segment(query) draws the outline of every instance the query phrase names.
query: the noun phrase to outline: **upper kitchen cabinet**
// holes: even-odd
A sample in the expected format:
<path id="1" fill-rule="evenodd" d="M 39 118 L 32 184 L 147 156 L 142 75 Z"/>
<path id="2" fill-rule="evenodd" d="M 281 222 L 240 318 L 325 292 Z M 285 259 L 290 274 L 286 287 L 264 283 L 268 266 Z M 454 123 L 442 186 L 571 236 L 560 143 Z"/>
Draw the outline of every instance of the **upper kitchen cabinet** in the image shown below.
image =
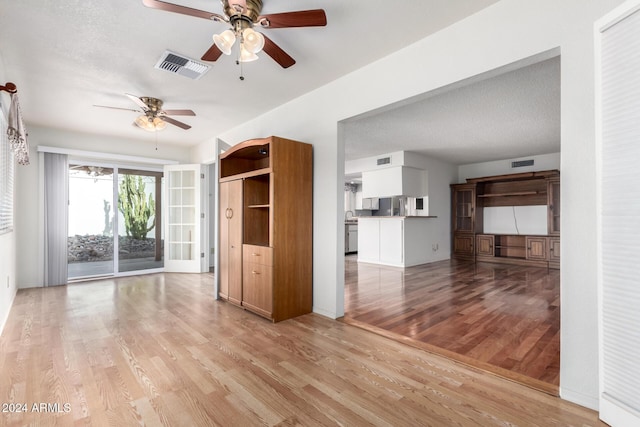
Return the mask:
<path id="1" fill-rule="evenodd" d="M 395 166 L 362 172 L 362 198 L 374 198 L 399 196 L 421 197 L 427 195 L 425 170 L 404 166 Z"/>
<path id="2" fill-rule="evenodd" d="M 276 322 L 310 312 L 312 308 L 312 182 L 313 172 L 312 145 L 277 137 L 271 137 L 242 142 L 219 156 L 221 195 L 236 201 L 234 206 L 221 204 L 220 220 L 220 233 L 227 241 L 220 244 L 220 268 L 221 272 L 235 277 L 226 277 L 221 287 L 220 297 Z M 241 218 L 242 226 L 235 226 L 229 218 Z M 240 253 L 234 242 L 240 242 L 243 248 Z M 241 289 L 237 289 L 230 284 L 241 283 Z M 239 294 L 239 300 L 230 297 Z M 236 183 L 232 188 L 228 183 Z"/>

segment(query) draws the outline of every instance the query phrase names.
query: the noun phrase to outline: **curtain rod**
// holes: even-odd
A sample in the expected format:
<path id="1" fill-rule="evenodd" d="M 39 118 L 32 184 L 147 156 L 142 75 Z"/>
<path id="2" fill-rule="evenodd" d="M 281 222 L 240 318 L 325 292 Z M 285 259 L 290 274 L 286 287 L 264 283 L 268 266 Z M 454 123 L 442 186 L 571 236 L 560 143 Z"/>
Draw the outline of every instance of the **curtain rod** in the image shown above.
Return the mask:
<path id="1" fill-rule="evenodd" d="M 11 82 L 8 82 L 4 85 L 0 85 L 0 91 L 6 91 L 10 93 L 15 93 L 17 92 L 17 88 L 15 84 Z"/>

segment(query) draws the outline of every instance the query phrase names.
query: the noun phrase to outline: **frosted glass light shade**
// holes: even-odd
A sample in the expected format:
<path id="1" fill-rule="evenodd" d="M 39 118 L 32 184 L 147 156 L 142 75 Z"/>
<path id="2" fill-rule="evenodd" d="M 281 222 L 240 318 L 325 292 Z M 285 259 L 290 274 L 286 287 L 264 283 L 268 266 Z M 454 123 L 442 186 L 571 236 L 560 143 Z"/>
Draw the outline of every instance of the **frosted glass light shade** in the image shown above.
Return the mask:
<path id="1" fill-rule="evenodd" d="M 152 132 L 162 130 L 166 127 L 166 122 L 156 116 L 152 121 L 145 114 L 140 116 L 135 119 L 135 124 L 139 127 L 145 130 Z"/>
<path id="2" fill-rule="evenodd" d="M 257 60 L 259 57 L 254 53 L 246 49 L 243 44 L 241 48 L 239 61 L 242 62 L 251 62 Z"/>
<path id="3" fill-rule="evenodd" d="M 219 35 L 217 34 L 213 34 L 213 40 L 216 46 L 226 55 L 230 55 L 232 46 L 235 43 L 236 37 L 232 30 L 226 30 Z"/>
<path id="4" fill-rule="evenodd" d="M 260 33 L 255 31 L 251 28 L 246 28 L 243 32 L 243 36 L 244 48 L 250 52 L 254 53 L 258 53 L 263 49 L 265 42 L 264 36 Z"/>

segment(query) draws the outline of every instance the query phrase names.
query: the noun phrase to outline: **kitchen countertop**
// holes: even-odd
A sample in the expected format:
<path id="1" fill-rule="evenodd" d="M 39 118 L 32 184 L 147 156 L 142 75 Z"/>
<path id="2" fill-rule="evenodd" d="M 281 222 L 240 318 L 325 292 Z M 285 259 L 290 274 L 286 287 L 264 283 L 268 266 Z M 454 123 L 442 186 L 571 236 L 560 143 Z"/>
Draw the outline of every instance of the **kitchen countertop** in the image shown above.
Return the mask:
<path id="1" fill-rule="evenodd" d="M 408 219 L 419 218 L 428 219 L 437 218 L 437 216 L 399 216 L 395 215 L 397 216 L 373 216 L 359 217 L 360 220 L 365 219 Z"/>

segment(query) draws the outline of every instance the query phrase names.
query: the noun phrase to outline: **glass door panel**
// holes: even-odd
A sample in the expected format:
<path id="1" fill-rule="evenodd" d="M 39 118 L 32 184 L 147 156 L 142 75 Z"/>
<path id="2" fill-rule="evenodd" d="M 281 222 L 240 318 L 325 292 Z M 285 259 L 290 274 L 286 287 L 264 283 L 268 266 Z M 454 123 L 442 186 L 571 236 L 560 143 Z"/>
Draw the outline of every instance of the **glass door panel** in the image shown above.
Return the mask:
<path id="1" fill-rule="evenodd" d="M 136 271 L 160 268 L 164 267 L 161 205 L 162 185 L 162 172 L 158 172 L 124 169 L 119 169 L 118 174 L 118 272 Z"/>
<path id="2" fill-rule="evenodd" d="M 201 235 L 200 194 L 201 170 L 200 165 L 177 165 L 165 167 L 165 176 L 167 176 L 167 217 L 166 221 L 168 240 L 166 250 L 166 271 L 179 272 L 201 272 L 201 253 L 200 249 Z"/>
<path id="3" fill-rule="evenodd" d="M 108 275 L 112 275 L 114 271 L 113 248 L 113 176 L 114 172 L 112 168 L 77 164 L 70 164 L 69 169 L 68 244 L 68 279 L 75 279 Z"/>

